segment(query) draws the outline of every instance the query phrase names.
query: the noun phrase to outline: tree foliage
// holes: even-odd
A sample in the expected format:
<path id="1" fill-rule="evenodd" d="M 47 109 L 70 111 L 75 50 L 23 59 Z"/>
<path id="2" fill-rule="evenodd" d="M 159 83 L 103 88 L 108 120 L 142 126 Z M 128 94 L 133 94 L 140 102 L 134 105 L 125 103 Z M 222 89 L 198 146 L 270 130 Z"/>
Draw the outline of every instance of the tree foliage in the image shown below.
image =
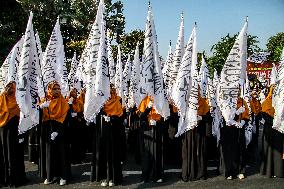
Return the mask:
<path id="1" fill-rule="evenodd" d="M 231 34 L 227 34 L 226 36 L 221 38 L 221 40 L 212 46 L 211 51 L 213 54 L 213 56 L 212 56 L 207 59 L 209 71 L 210 75 L 213 76 L 214 70 L 215 68 L 217 71 L 219 75 L 221 71 L 229 54 L 231 49 L 233 46 L 238 34 L 236 34 L 232 36 L 229 35 Z M 256 36 L 248 35 L 248 41 L 247 43 L 248 47 L 247 51 L 248 55 L 249 56 L 255 52 L 259 52 L 260 50 L 259 46 L 258 45 L 259 41 L 257 39 L 259 38 Z"/>
<path id="2" fill-rule="evenodd" d="M 273 36 L 268 39 L 268 43 L 266 45 L 269 52 L 271 52 L 270 56 L 268 58 L 269 60 L 278 62 L 279 61 L 280 61 L 281 54 L 284 47 L 284 32 L 280 32 Z"/>
<path id="3" fill-rule="evenodd" d="M 5 1 L 1 1 L 0 12 L 0 66 L 1 66 L 9 52 L 21 37 L 25 30 L 26 25 L 28 18 L 27 14 L 25 13 L 20 4 L 15 1 L 17 0 L 7 0 Z"/>

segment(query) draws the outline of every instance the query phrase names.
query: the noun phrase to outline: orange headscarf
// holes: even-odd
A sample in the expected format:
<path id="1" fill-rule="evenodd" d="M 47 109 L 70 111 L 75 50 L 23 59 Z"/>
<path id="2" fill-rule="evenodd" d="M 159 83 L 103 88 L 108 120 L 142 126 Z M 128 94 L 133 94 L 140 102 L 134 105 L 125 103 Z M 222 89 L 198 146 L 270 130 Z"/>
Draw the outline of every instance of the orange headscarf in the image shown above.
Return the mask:
<path id="1" fill-rule="evenodd" d="M 206 99 L 207 98 L 202 98 L 200 94 L 198 97 L 198 108 L 197 113 L 199 116 L 203 116 L 207 114 L 209 111 L 210 110 L 208 102 Z"/>
<path id="2" fill-rule="evenodd" d="M 83 112 L 84 108 L 84 104 L 82 102 L 79 98 L 77 98 L 73 100 L 72 107 L 73 111 L 77 113 Z M 70 98 L 68 97 L 67 97 L 66 100 L 68 103 Z"/>
<path id="3" fill-rule="evenodd" d="M 120 102 L 120 97 L 116 95 L 115 89 L 111 89 L 111 97 L 106 103 L 104 106 L 104 112 L 109 116 L 119 116 L 119 117 L 123 115 L 123 110 L 122 106 Z"/>
<path id="4" fill-rule="evenodd" d="M 80 96 L 79 94 L 78 100 L 80 100 L 84 106 L 85 100 L 85 92 L 83 91 L 81 91 Z"/>
<path id="5" fill-rule="evenodd" d="M 69 108 L 69 106 L 64 97 L 60 94 L 58 98 L 53 97 L 51 92 L 55 85 L 59 85 L 57 84 L 59 83 L 53 82 L 49 84 L 48 89 L 48 94 L 47 99 L 44 99 L 40 102 L 42 103 L 47 100 L 49 100 L 51 101 L 48 108 L 44 108 L 43 111 L 43 121 L 53 120 L 63 123 L 67 115 Z"/>
<path id="6" fill-rule="evenodd" d="M 260 113 L 261 111 L 261 103 L 255 98 L 253 96 L 250 102 L 251 110 L 253 114 L 254 112 L 254 115 L 256 115 Z"/>
<path id="7" fill-rule="evenodd" d="M 16 101 L 15 93 L 14 95 L 7 95 L 6 93 L 2 93 L 0 96 L 0 127 L 4 127 L 10 120 L 12 118 L 15 116 L 20 116 L 20 110 Z"/>
<path id="8" fill-rule="evenodd" d="M 245 111 L 239 115 L 239 119 L 236 121 L 239 121 L 245 119 L 249 119 L 249 110 L 246 102 L 247 101 L 243 100 L 240 96 L 237 101 L 237 109 L 236 107 L 237 111 L 242 105 L 245 109 Z"/>
<path id="9" fill-rule="evenodd" d="M 139 106 L 138 111 L 143 113 L 146 109 L 148 105 L 151 100 L 151 97 L 150 96 L 146 96 L 141 102 Z M 153 120 L 158 121 L 162 118 L 161 117 L 156 111 L 153 106 L 149 114 L 148 115 L 148 120 Z"/>
<path id="10" fill-rule="evenodd" d="M 262 109 L 262 112 L 266 113 L 272 117 L 274 117 L 275 110 L 273 106 L 272 105 L 272 100 L 273 90 L 273 86 L 271 86 L 270 89 L 269 93 L 265 100 L 264 100 L 261 105 Z"/>

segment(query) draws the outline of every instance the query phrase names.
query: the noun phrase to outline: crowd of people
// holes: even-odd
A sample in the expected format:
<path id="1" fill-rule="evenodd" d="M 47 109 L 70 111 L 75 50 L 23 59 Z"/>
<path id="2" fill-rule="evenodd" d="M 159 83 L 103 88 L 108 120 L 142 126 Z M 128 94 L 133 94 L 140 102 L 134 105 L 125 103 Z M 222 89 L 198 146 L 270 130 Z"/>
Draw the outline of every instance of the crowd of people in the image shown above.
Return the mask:
<path id="1" fill-rule="evenodd" d="M 111 85 L 111 96 L 101 109 L 94 123 L 86 123 L 83 113 L 85 96 L 84 88 L 80 92 L 75 88 L 71 88 L 66 98 L 62 95 L 59 82 L 54 81 L 48 84 L 47 94 L 45 98 L 40 100 L 39 106 L 40 114 L 40 124 L 28 131 L 29 160 L 38 165 L 38 172 L 45 185 L 57 182 L 62 186 L 68 184 L 72 177 L 71 164 L 81 163 L 86 158 L 86 152 L 92 152 L 90 182 L 100 182 L 101 186 L 111 186 L 119 185 L 123 182 L 122 168 L 127 162 L 127 153 L 133 153 L 136 161 L 141 167 L 142 172 L 141 179 L 145 182 L 164 182 L 164 163 L 175 163 L 181 167 L 181 178 L 184 182 L 202 179 L 207 179 L 207 163 L 210 158 L 218 161 L 218 171 L 223 174 L 225 178 L 230 180 L 235 178 L 242 179 L 246 178 L 246 165 L 252 161 L 257 164 L 258 158 L 253 158 L 260 155 L 260 173 L 269 177 L 284 177 L 284 134 L 272 128 L 274 111 L 272 104 L 273 84 L 261 104 L 259 97 L 259 91 L 255 90 L 251 93 L 249 104 L 239 96 L 237 103 L 236 115 L 234 120 L 240 124 L 236 126 L 224 121 L 220 125 L 220 141 L 217 142 L 216 138 L 212 135 L 212 108 L 208 103 L 208 99 L 202 98 L 199 91 L 198 100 L 198 125 L 194 128 L 187 131 L 179 137 L 175 137 L 177 130 L 179 118 L 178 111 L 174 104 L 170 103 L 171 116 L 165 121 L 157 112 L 153 106 L 154 98 L 147 95 L 138 106 L 127 110 L 122 106 L 121 98 L 117 94 L 115 88 Z M 24 137 L 18 134 L 18 128 L 20 112 L 15 96 L 16 86 L 15 82 L 11 82 L 6 85 L 5 90 L 0 96 L 0 186 L 19 186 L 27 182 L 24 161 Z M 251 143 L 246 145 L 245 129 L 251 118 L 255 124 Z M 261 137 L 262 145 L 258 147 L 258 140 Z M 263 125 L 263 135 L 261 136 L 259 131 Z M 261 149 L 259 155 L 258 153 L 257 148 Z M 126 127 L 129 131 L 126 136 Z"/>

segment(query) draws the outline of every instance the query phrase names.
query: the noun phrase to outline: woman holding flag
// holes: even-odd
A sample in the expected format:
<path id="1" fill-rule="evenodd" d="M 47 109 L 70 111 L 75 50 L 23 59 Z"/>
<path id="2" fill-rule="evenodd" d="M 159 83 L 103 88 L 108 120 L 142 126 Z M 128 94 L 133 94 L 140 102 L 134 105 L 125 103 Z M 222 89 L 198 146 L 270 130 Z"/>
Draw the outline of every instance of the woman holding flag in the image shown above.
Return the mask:
<path id="1" fill-rule="evenodd" d="M 68 157 L 69 148 L 67 142 L 67 138 L 66 133 L 68 125 L 69 106 L 64 97 L 62 96 L 60 86 L 57 81 L 53 81 L 48 84 L 48 93 L 46 98 L 42 99 L 40 106 L 42 110 L 42 116 L 40 124 L 41 132 L 40 145 L 40 160 L 39 164 L 40 176 L 45 179 L 44 184 L 46 185 L 50 184 L 54 182 L 60 178 L 60 185 L 66 185 L 67 181 L 70 177 L 71 172 L 70 163 Z"/>

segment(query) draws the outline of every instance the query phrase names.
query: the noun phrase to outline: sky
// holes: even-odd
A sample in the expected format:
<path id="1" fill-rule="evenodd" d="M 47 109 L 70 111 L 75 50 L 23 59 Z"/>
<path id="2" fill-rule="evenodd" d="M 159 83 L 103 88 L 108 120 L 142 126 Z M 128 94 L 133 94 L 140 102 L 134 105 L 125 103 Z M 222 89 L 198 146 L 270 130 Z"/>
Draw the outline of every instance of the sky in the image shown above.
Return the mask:
<path id="1" fill-rule="evenodd" d="M 249 34 L 258 36 L 259 44 L 260 48 L 265 49 L 268 38 L 279 32 L 284 32 L 284 0 L 151 0 L 151 4 L 153 12 L 155 25 L 158 39 L 160 56 L 161 55 L 166 58 L 170 39 L 174 50 L 178 35 L 181 13 L 183 12 L 184 16 L 185 36 L 185 43 L 186 45 L 195 22 L 197 22 L 197 41 L 198 51 L 201 52 L 205 51 L 207 55 L 211 55 L 210 48 L 215 44 L 223 37 L 229 33 L 232 35 L 238 33 L 244 24 L 246 15 L 248 18 L 248 28 Z M 144 30 L 145 28 L 148 5 L 149 0 L 122 0 L 124 7 L 124 15 L 126 19 L 126 33 L 136 29 Z"/>

